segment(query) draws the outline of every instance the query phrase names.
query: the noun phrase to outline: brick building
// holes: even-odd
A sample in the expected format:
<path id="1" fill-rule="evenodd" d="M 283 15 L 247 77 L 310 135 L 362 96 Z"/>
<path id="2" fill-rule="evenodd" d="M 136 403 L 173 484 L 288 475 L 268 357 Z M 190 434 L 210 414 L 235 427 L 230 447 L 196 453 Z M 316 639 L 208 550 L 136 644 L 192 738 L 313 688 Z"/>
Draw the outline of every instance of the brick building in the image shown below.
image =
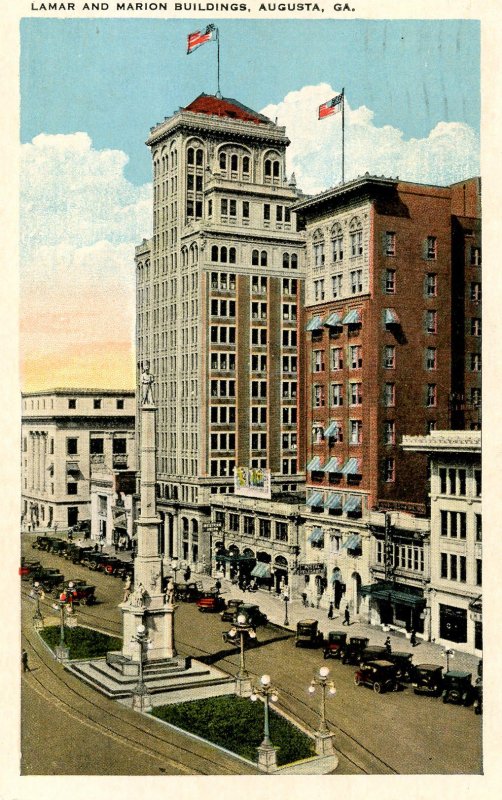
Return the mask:
<path id="1" fill-rule="evenodd" d="M 274 490 L 295 490 L 302 481 L 304 457 L 298 453 L 297 433 L 298 309 L 302 306 L 304 235 L 296 231 L 296 217 L 289 208 L 299 198 L 294 179 L 285 179 L 285 150 L 289 143 L 284 129 L 236 101 L 202 94 L 194 101 L 151 129 L 147 143 L 152 152 L 154 184 L 153 239 L 142 243 L 136 250 L 137 294 L 137 344 L 138 366 L 148 360 L 155 378 L 158 413 L 158 508 L 163 520 L 163 550 L 168 557 L 186 554 L 190 563 L 209 558 L 207 537 L 202 544 L 203 524 L 208 517 L 211 495 L 232 492 L 234 466 L 270 469 Z"/>

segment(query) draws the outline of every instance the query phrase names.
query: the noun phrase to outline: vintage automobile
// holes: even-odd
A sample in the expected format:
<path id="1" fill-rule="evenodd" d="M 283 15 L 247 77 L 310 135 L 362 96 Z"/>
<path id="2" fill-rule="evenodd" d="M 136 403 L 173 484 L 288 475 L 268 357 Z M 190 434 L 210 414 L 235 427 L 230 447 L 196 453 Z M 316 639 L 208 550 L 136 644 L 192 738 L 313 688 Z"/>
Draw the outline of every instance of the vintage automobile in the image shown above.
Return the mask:
<path id="1" fill-rule="evenodd" d="M 183 602 L 195 602 L 200 598 L 203 593 L 202 582 L 192 582 L 188 583 L 175 583 L 175 600 Z"/>
<path id="2" fill-rule="evenodd" d="M 220 612 L 224 606 L 224 599 L 219 595 L 212 592 L 202 592 L 200 598 L 195 602 L 200 612 Z"/>
<path id="3" fill-rule="evenodd" d="M 19 568 L 19 574 L 22 580 L 27 580 L 31 578 L 32 574 L 41 568 L 41 564 L 40 561 L 32 560 L 27 560 L 23 558 L 21 560 L 21 565 Z"/>
<path id="4" fill-rule="evenodd" d="M 44 550 L 47 551 L 49 547 L 52 540 L 51 537 L 43 536 L 37 536 L 35 540 L 33 541 L 32 545 L 32 549 Z"/>
<path id="5" fill-rule="evenodd" d="M 68 560 L 72 561 L 74 564 L 82 562 L 89 555 L 94 552 L 94 548 L 90 547 L 86 547 L 80 546 L 76 544 L 73 544 L 68 546 L 68 547 L 64 553 L 64 557 Z"/>
<path id="6" fill-rule="evenodd" d="M 361 656 L 368 644 L 369 639 L 366 637 L 361 637 L 351 636 L 346 646 L 342 655 L 342 663 L 356 665 L 361 663 Z"/>
<path id="7" fill-rule="evenodd" d="M 359 667 L 355 674 L 354 681 L 357 686 L 362 685 L 367 685 L 372 687 L 375 693 L 379 693 L 387 691 L 395 691 L 399 688 L 399 684 L 395 665 L 389 661 L 381 659 L 369 661 Z"/>
<path id="8" fill-rule="evenodd" d="M 346 646 L 347 636 L 345 632 L 335 631 L 330 631 L 327 638 L 324 643 L 324 658 L 336 658 L 341 659 L 345 646 Z"/>
<path id="9" fill-rule="evenodd" d="M 90 533 L 91 529 L 91 520 L 80 520 L 72 527 L 72 532 L 76 534 L 81 533 Z"/>
<path id="10" fill-rule="evenodd" d="M 388 652 L 384 646 L 378 645 L 369 645 L 364 648 L 361 654 L 360 661 L 361 664 L 366 663 L 369 661 L 380 659 L 389 660 L 388 656 Z"/>
<path id="11" fill-rule="evenodd" d="M 260 610 L 259 605 L 243 603 L 234 611 L 233 621 L 234 623 L 238 621 L 238 617 L 242 616 L 246 618 L 246 622 L 254 628 L 267 623 L 267 616 Z"/>
<path id="12" fill-rule="evenodd" d="M 442 697 L 444 703 L 451 702 L 449 703 L 468 705 L 472 702 L 473 697 L 472 674 L 464 671 L 451 670 L 444 674 Z"/>
<path id="13" fill-rule="evenodd" d="M 70 595 L 69 583 L 72 583 L 71 594 L 72 602 L 77 603 L 82 603 L 86 605 L 93 605 L 96 601 L 95 594 L 96 586 L 87 585 L 84 581 L 76 579 L 72 581 L 64 581 L 61 591 L 53 592 L 54 595 L 59 597 L 61 600 L 66 601 L 69 599 Z"/>
<path id="14" fill-rule="evenodd" d="M 31 574 L 30 578 L 33 586 L 37 582 L 45 593 L 51 593 L 60 589 L 64 582 L 64 575 L 62 575 L 58 569 L 51 569 L 43 568 Z"/>
<path id="15" fill-rule="evenodd" d="M 57 555 L 63 555 L 65 551 L 66 551 L 68 547 L 68 543 L 66 540 L 58 539 L 53 539 L 47 549 L 48 551 Z"/>
<path id="16" fill-rule="evenodd" d="M 399 681 L 408 682 L 412 680 L 414 672 L 414 667 L 412 661 L 412 653 L 401 651 L 395 651 L 385 656 L 385 658 L 395 664 L 397 671 L 397 676 Z"/>
<path id="17" fill-rule="evenodd" d="M 226 601 L 226 606 L 221 613 L 221 620 L 229 622 L 233 621 L 234 615 L 238 608 L 243 604 L 243 600 L 233 598 Z"/>
<path id="18" fill-rule="evenodd" d="M 426 663 L 415 665 L 413 672 L 412 683 L 415 695 L 424 692 L 437 696 L 441 695 L 443 670 L 441 665 Z"/>
<path id="19" fill-rule="evenodd" d="M 297 623 L 295 642 L 295 647 L 320 647 L 323 643 L 323 635 L 318 629 L 318 621 L 313 619 L 304 619 Z"/>

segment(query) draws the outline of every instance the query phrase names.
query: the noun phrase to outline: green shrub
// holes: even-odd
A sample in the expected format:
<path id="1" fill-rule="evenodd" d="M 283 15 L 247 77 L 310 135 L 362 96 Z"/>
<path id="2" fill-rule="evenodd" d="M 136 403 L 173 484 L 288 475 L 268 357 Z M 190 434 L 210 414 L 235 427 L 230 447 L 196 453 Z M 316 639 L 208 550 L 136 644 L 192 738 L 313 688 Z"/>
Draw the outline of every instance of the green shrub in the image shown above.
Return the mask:
<path id="1" fill-rule="evenodd" d="M 154 707 L 152 715 L 223 747 L 251 761 L 257 761 L 257 748 L 263 740 L 264 718 L 264 710 L 263 703 L 233 696 L 223 696 L 185 703 Z M 296 727 L 270 709 L 270 736 L 272 744 L 278 748 L 277 758 L 279 766 L 315 755 L 314 744 L 312 740 Z"/>
<path id="2" fill-rule="evenodd" d="M 69 628 L 65 627 L 65 644 L 69 649 L 70 659 L 80 659 L 99 657 L 104 656 L 108 651 L 119 650 L 122 648 L 122 640 L 118 638 L 109 636 L 100 632 L 86 628 L 81 627 Z M 42 629 L 40 633 L 43 639 L 49 647 L 53 650 L 60 644 L 60 626 L 52 626 L 47 628 Z"/>

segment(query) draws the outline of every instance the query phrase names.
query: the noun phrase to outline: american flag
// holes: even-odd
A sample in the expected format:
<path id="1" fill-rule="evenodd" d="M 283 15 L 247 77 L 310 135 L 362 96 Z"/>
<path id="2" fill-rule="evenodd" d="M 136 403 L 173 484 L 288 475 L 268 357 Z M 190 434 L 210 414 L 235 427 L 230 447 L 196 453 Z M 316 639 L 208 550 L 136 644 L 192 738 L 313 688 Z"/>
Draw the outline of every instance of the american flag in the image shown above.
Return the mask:
<path id="1" fill-rule="evenodd" d="M 187 54 L 189 54 L 199 47 L 213 38 L 216 28 L 213 24 L 209 24 L 204 31 L 197 31 L 188 35 L 187 40 Z"/>
<path id="2" fill-rule="evenodd" d="M 318 119 L 322 119 L 331 115 L 337 113 L 341 110 L 344 96 L 343 93 L 341 93 L 325 103 L 319 106 Z"/>

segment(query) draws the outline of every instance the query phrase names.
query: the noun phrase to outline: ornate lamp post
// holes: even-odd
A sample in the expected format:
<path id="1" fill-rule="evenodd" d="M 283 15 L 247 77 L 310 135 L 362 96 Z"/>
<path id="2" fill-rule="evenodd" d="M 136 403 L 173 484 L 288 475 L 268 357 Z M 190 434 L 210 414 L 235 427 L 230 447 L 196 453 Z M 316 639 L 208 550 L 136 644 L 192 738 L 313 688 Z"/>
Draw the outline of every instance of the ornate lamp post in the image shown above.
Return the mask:
<path id="1" fill-rule="evenodd" d="M 256 634 L 246 614 L 239 613 L 235 622 L 227 635 L 233 639 L 238 636 L 240 637 L 240 666 L 237 675 L 237 691 L 240 696 L 251 694 L 251 685 L 249 675 L 245 666 L 245 638 L 253 639 L 256 638 Z"/>
<path id="2" fill-rule="evenodd" d="M 289 624 L 288 612 L 289 594 L 289 586 L 285 584 L 283 591 L 283 598 L 285 606 L 285 612 L 284 625 L 286 628 Z"/>
<path id="3" fill-rule="evenodd" d="M 30 597 L 34 598 L 36 603 L 36 607 L 35 612 L 33 618 L 33 623 L 36 630 L 43 628 L 44 623 L 40 608 L 40 601 L 44 594 L 43 590 L 38 581 L 35 581 L 32 588 L 30 592 Z"/>
<path id="4" fill-rule="evenodd" d="M 450 658 L 454 658 L 455 654 L 454 650 L 450 649 L 445 649 L 444 652 L 444 656 L 446 659 L 446 672 L 450 671 L 449 670 L 449 664 Z"/>
<path id="5" fill-rule="evenodd" d="M 177 571 L 180 569 L 179 559 L 177 557 L 173 557 L 171 563 L 171 569 L 173 570 L 174 574 L 174 583 L 176 584 Z"/>
<path id="6" fill-rule="evenodd" d="M 329 673 L 329 669 L 323 666 L 319 670 L 318 676 L 313 678 L 308 689 L 310 694 L 314 694 L 318 685 L 321 689 L 320 721 L 319 730 L 315 733 L 315 743 L 317 755 L 331 755 L 334 751 L 333 741 L 334 735 L 330 733 L 326 721 L 326 689 L 328 689 L 329 694 L 334 696 L 337 692 L 333 682 L 327 680 Z"/>
<path id="7" fill-rule="evenodd" d="M 137 627 L 136 633 L 132 636 L 131 641 L 138 643 L 139 653 L 139 658 L 138 663 L 139 667 L 138 678 L 138 682 L 134 688 L 133 693 L 133 708 L 139 711 L 147 712 L 152 709 L 151 699 L 146 684 L 144 683 L 143 662 L 144 650 L 150 643 L 145 625 L 141 624 Z"/>
<path id="8" fill-rule="evenodd" d="M 67 586 L 66 589 L 61 592 L 58 603 L 53 604 L 53 608 L 60 611 L 60 642 L 58 647 L 56 647 L 56 657 L 58 661 L 64 661 L 69 659 L 69 649 L 66 645 L 65 640 L 65 610 L 67 615 L 72 613 L 73 593 L 74 584 L 70 581 Z"/>
<path id="9" fill-rule="evenodd" d="M 269 701 L 275 702 L 279 699 L 276 689 L 271 686 L 271 677 L 266 674 L 261 676 L 259 687 L 254 687 L 250 699 L 255 702 L 260 695 L 263 699 L 264 705 L 264 737 L 262 742 L 258 749 L 258 767 L 267 772 L 271 772 L 277 770 L 277 756 L 276 749 L 273 745 L 270 738 L 269 717 Z"/>

